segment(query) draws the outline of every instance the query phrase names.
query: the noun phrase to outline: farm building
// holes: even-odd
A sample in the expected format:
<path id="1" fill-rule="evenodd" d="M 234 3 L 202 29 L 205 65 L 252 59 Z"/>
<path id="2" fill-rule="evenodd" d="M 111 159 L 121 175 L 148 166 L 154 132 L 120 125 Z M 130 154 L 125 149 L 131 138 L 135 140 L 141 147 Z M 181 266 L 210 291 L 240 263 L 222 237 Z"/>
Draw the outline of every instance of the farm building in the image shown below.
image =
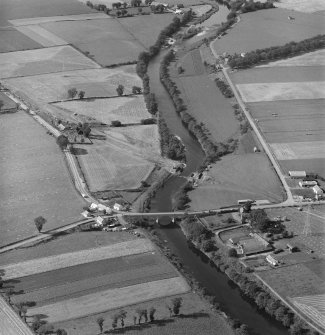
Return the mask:
<path id="1" fill-rule="evenodd" d="M 64 131 L 66 128 L 61 122 L 59 125 L 58 123 L 58 128 L 60 131 Z"/>
<path id="2" fill-rule="evenodd" d="M 313 180 L 309 181 L 308 180 L 306 181 L 299 181 L 299 186 L 302 187 L 312 187 L 317 185 L 317 182 Z"/>
<path id="3" fill-rule="evenodd" d="M 114 210 L 118 211 L 122 211 L 124 208 L 121 204 L 117 203 L 115 203 L 113 209 L 114 207 Z"/>
<path id="4" fill-rule="evenodd" d="M 89 211 L 93 211 L 97 210 L 98 206 L 98 205 L 94 203 L 91 203 L 90 207 L 89 205 Z"/>
<path id="5" fill-rule="evenodd" d="M 324 193 L 322 189 L 317 185 L 316 185 L 314 186 L 313 187 L 313 191 L 315 195 L 316 199 L 318 199 L 323 196 L 323 192 Z"/>
<path id="6" fill-rule="evenodd" d="M 293 178 L 306 178 L 307 174 L 306 175 L 306 171 L 290 171 L 288 172 L 290 177 Z"/>
<path id="7" fill-rule="evenodd" d="M 280 263 L 279 262 L 273 255 L 268 255 L 266 258 L 267 262 L 274 266 L 276 266 Z"/>

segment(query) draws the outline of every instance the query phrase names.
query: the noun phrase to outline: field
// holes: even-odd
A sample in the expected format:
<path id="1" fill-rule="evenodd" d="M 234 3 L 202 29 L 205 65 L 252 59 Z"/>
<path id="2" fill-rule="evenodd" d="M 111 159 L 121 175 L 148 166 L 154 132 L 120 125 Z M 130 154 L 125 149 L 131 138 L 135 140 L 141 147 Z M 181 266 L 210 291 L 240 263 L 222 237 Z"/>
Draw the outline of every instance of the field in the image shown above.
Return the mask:
<path id="1" fill-rule="evenodd" d="M 196 6 L 192 6 L 191 8 L 193 11 L 197 16 L 201 16 L 210 10 L 211 10 L 212 6 L 210 5 L 200 5 Z"/>
<path id="2" fill-rule="evenodd" d="M 220 92 L 213 81 L 205 74 L 204 75 L 196 76 L 181 77 L 176 80 L 176 83 L 181 92 L 186 104 L 187 104 L 189 114 L 196 118 L 199 123 L 203 122 L 208 128 L 214 138 L 218 141 L 223 141 L 233 136 L 238 130 L 238 121 L 235 119 L 232 107 L 225 97 Z"/>
<path id="3" fill-rule="evenodd" d="M 34 76 L 46 73 L 77 70 L 99 68 L 98 65 L 80 53 L 70 46 L 60 46 L 56 47 L 33 50 L 21 51 L 0 54 L 0 78 L 21 77 L 25 78 L 19 78 L 18 81 L 23 80 L 27 80 L 25 76 Z"/>
<path id="4" fill-rule="evenodd" d="M 183 299 L 183 305 L 181 309 L 181 317 L 171 318 L 166 306 L 170 304 L 171 298 L 164 298 L 145 303 L 142 303 L 122 308 L 128 313 L 125 322 L 125 333 L 135 334 L 154 335 L 159 334 L 168 335 L 172 334 L 179 335 L 183 334 L 194 335 L 200 334 L 211 335 L 217 333 L 225 335 L 232 335 L 232 331 L 223 317 L 213 315 L 202 300 L 192 293 L 177 295 Z M 54 326 L 66 329 L 70 335 L 75 335 L 96 334 L 98 331 L 98 326 L 95 321 L 99 316 L 104 318 L 104 332 L 110 330 L 112 317 L 118 310 L 114 310 L 109 312 L 86 317 L 78 320 L 78 323 L 73 320 L 60 323 Z M 154 322 L 137 326 L 133 326 L 133 317 L 136 309 L 149 309 L 153 306 L 156 310 L 156 317 Z"/>
<path id="5" fill-rule="evenodd" d="M 298 82 L 276 83 L 266 83 L 244 84 L 238 84 L 237 87 L 242 97 L 244 102 L 274 101 L 283 100 L 308 99 L 320 99 L 325 98 L 325 81 L 319 82 Z"/>
<path id="6" fill-rule="evenodd" d="M 53 138 L 46 134 L 46 130 L 39 125 L 29 116 L 21 111 L 17 113 L 1 115 L 1 122 L 0 127 L 1 131 L 0 152 L 1 150 L 0 168 L 2 172 L 2 177 L 0 181 L 1 197 L 0 207 L 2 215 L 0 220 L 1 242 L 4 245 L 35 234 L 34 218 L 41 215 L 47 220 L 45 230 L 61 226 L 79 219 L 84 202 L 75 190 L 64 162 L 63 156 Z"/>
<path id="7" fill-rule="evenodd" d="M 324 11 L 325 9 L 325 4 L 323 0 L 282 0 L 279 2 L 275 2 L 275 6 L 277 7 L 284 8 L 297 11 L 306 12 L 311 12 Z"/>
<path id="8" fill-rule="evenodd" d="M 297 211 L 296 209 L 277 209 L 267 210 L 269 217 L 283 216 L 287 216 L 290 221 L 285 222 L 286 230 L 294 232 L 294 237 L 289 240 L 281 239 L 275 242 L 275 247 L 280 248 L 286 248 L 286 243 L 290 243 L 298 246 L 302 252 L 306 252 L 309 248 L 314 251 L 314 255 L 323 258 L 325 257 L 325 230 L 323 222 L 325 217 L 323 213 L 319 213 L 318 206 L 310 210 L 310 234 L 304 233 L 304 229 L 307 218 L 307 209 L 302 213 Z"/>
<path id="9" fill-rule="evenodd" d="M 120 23 L 125 29 L 127 31 L 131 33 L 141 45 L 147 48 L 155 44 L 156 41 L 161 30 L 171 23 L 174 17 L 174 15 L 170 13 L 166 13 L 164 14 L 136 15 L 138 16 L 117 19 Z"/>
<path id="10" fill-rule="evenodd" d="M 12 100 L 5 94 L 2 92 L 0 92 L 0 101 L 4 102 L 3 103 L 3 106 L 1 107 L 1 111 L 4 111 L 8 109 L 10 110 L 11 109 L 16 108 L 16 103 Z"/>
<path id="11" fill-rule="evenodd" d="M 225 51 L 229 54 L 245 52 L 269 47 L 282 45 L 292 41 L 300 41 L 323 33 L 323 16 L 296 12 L 294 14 L 290 11 L 284 9 L 277 8 L 273 9 L 263 10 L 255 12 L 242 14 L 240 22 L 233 27 L 226 35 L 220 39 L 215 40 L 211 45 L 217 54 L 222 55 Z M 296 20 L 288 20 L 288 16 L 294 16 Z"/>
<path id="12" fill-rule="evenodd" d="M 38 0 L 20 1 L 22 0 L 1 0 L 0 22 L 0 26 L 8 26 L 8 20 L 11 20 L 25 18 L 40 17 L 79 14 L 93 13 L 97 11 L 95 11 L 84 5 L 77 0 L 42 0 L 41 2 Z"/>
<path id="13" fill-rule="evenodd" d="M 237 155 L 229 155 L 222 158 L 216 165 L 212 167 L 197 188 L 190 192 L 191 203 L 191 209 L 196 210 L 201 209 L 217 208 L 223 206 L 237 205 L 237 200 L 242 199 L 268 200 L 275 203 L 282 201 L 282 194 L 281 185 L 266 156 L 260 153 L 253 154 Z"/>
<path id="14" fill-rule="evenodd" d="M 144 47 L 135 39 L 133 35 L 126 30 L 121 28 L 121 24 L 116 20 L 107 16 L 106 19 L 75 21 L 69 21 L 51 22 L 40 24 L 43 28 L 71 44 L 83 52 L 86 53 L 97 62 L 103 66 L 107 66 L 115 64 L 120 64 L 137 60 L 138 54 L 142 51 L 144 51 Z"/>
<path id="15" fill-rule="evenodd" d="M 317 173 L 322 176 L 325 174 L 324 165 L 324 143 L 325 139 L 324 130 L 324 114 L 322 113 L 324 96 L 324 68 L 321 56 L 323 51 L 316 51 L 307 54 L 271 63 L 267 65 L 247 70 L 233 72 L 231 75 L 242 97 L 256 122 L 270 145 L 285 174 L 290 170 L 304 170 Z"/>
<path id="16" fill-rule="evenodd" d="M 139 95 L 137 96 L 133 96 L 119 97 L 104 99 L 78 100 L 55 103 L 53 106 L 61 108 L 72 113 L 77 113 L 89 117 L 94 118 L 102 123 L 109 124 L 114 120 L 118 120 L 123 124 L 140 123 L 141 119 L 151 118 L 151 116 L 147 111 L 143 96 Z"/>
<path id="17" fill-rule="evenodd" d="M 3 265 L 0 269 L 4 271 L 3 279 L 7 280 L 20 277 L 24 277 L 46 272 L 51 271 L 87 263 L 99 261 L 104 259 L 108 259 L 126 256 L 132 254 L 139 254 L 152 251 L 154 250 L 152 243 L 148 240 L 135 239 L 135 240 L 121 242 L 98 248 L 86 249 L 78 251 L 45 257 L 7 265 Z"/>
<path id="18" fill-rule="evenodd" d="M 78 91 L 81 90 L 85 91 L 85 97 L 111 97 L 117 95 L 116 90 L 117 86 L 121 84 L 125 87 L 124 94 L 130 94 L 133 86 L 141 86 L 141 80 L 135 73 L 135 69 L 133 65 L 129 65 L 113 69 L 94 69 L 71 71 L 31 76 L 20 78 L 13 78 L 4 80 L 4 84 L 16 91 L 23 92 L 28 98 L 38 102 L 50 102 L 64 100 L 68 98 L 67 93 L 68 89 L 75 87 Z"/>
<path id="19" fill-rule="evenodd" d="M 15 29 L 16 28 L 8 28 L 4 29 L 0 29 L 0 38 L 1 42 L 0 47 L 0 53 L 4 53 L 9 52 L 21 50 L 32 49 L 36 49 L 41 47 L 41 45 L 31 39 Z"/>
<path id="20" fill-rule="evenodd" d="M 111 189 L 122 190 L 139 188 L 141 185 L 141 181 L 146 179 L 154 167 L 154 164 L 146 161 L 141 157 L 137 157 L 130 152 L 120 150 L 108 144 L 104 145 L 92 145 L 91 147 L 79 145 L 75 145 L 76 151 L 81 150 L 83 153 L 77 156 L 80 165 L 84 174 L 88 186 L 91 192 L 102 191 Z"/>

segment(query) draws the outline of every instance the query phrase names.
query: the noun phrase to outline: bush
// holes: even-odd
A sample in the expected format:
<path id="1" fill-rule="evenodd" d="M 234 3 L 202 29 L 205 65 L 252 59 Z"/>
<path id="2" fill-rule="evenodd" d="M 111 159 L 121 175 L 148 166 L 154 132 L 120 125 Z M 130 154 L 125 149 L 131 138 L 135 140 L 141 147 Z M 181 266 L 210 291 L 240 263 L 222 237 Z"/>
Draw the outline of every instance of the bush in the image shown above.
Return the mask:
<path id="1" fill-rule="evenodd" d="M 212 240 L 207 240 L 202 242 L 202 247 L 203 251 L 207 252 L 211 252 L 211 251 L 215 250 L 215 246 Z"/>
<path id="2" fill-rule="evenodd" d="M 115 120 L 111 122 L 111 126 L 114 127 L 121 127 L 122 125 L 122 124 L 119 120 Z"/>
<path id="3" fill-rule="evenodd" d="M 235 248 L 230 248 L 228 251 L 228 255 L 229 257 L 233 257 L 233 258 L 237 257 L 237 252 Z"/>

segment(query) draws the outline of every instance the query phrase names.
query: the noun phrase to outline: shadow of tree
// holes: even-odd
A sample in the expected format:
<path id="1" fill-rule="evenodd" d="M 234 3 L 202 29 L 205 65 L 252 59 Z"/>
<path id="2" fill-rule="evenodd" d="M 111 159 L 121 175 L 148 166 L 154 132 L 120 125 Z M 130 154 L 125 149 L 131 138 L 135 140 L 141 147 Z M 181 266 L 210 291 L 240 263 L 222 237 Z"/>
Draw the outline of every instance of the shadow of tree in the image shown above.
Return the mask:
<path id="1" fill-rule="evenodd" d="M 97 134 L 90 134 L 89 138 L 92 139 L 102 140 L 106 140 L 106 136 L 105 135 Z"/>
<path id="2" fill-rule="evenodd" d="M 71 154 L 76 155 L 84 155 L 88 154 L 88 151 L 86 149 L 82 148 L 78 148 L 72 147 L 70 151 L 71 151 Z"/>
<path id="3" fill-rule="evenodd" d="M 138 325 L 128 326 L 123 328 L 119 328 L 114 330 L 105 331 L 104 334 L 122 334 L 127 333 L 133 331 L 147 329 L 152 327 L 153 326 L 163 327 L 164 326 L 167 324 L 175 322 L 175 320 L 173 319 L 163 319 L 161 320 L 156 320 L 152 322 L 137 324 Z"/>

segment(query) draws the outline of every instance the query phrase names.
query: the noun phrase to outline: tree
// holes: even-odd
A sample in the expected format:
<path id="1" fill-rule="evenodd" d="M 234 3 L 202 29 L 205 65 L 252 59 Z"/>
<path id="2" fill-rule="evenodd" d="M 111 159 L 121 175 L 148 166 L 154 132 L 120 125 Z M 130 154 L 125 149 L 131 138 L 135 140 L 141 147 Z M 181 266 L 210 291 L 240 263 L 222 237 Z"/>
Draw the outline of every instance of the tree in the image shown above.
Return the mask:
<path id="1" fill-rule="evenodd" d="M 65 149 L 67 146 L 69 142 L 68 138 L 64 135 L 60 135 L 57 139 L 56 141 L 59 146 L 61 149 Z"/>
<path id="2" fill-rule="evenodd" d="M 228 255 L 229 257 L 233 257 L 233 258 L 237 257 L 237 252 L 235 248 L 230 248 L 228 251 Z"/>
<path id="3" fill-rule="evenodd" d="M 138 13 L 140 14 L 144 11 L 143 10 L 140 6 L 138 9 Z"/>
<path id="4" fill-rule="evenodd" d="M 127 313 L 126 311 L 122 309 L 123 310 L 120 310 L 118 314 L 118 318 L 120 319 L 121 323 L 121 327 L 124 328 L 125 322 L 124 324 L 124 320 L 126 317 Z"/>
<path id="5" fill-rule="evenodd" d="M 39 232 L 41 232 L 41 231 L 43 227 L 46 222 L 46 219 L 41 216 L 40 216 L 36 218 L 35 217 L 34 222 L 36 227 Z"/>
<path id="6" fill-rule="evenodd" d="M 40 334 L 52 334 L 54 330 L 54 326 L 51 324 L 50 324 L 44 323 L 46 324 L 41 324 L 37 330 L 37 333 Z"/>
<path id="7" fill-rule="evenodd" d="M 75 88 L 70 88 L 68 91 L 68 98 L 69 98 L 73 99 L 77 94 L 77 89 Z"/>
<path id="8" fill-rule="evenodd" d="M 153 322 L 155 319 L 155 315 L 154 317 L 156 310 L 154 307 L 151 307 L 149 311 L 149 314 L 150 322 Z"/>
<path id="9" fill-rule="evenodd" d="M 103 332 L 103 328 L 104 320 L 102 317 L 99 317 L 99 319 L 98 317 L 96 321 L 99 327 L 100 331 L 101 334 Z"/>
<path id="10" fill-rule="evenodd" d="M 215 247 L 214 242 L 211 240 L 205 240 L 207 241 L 203 241 L 202 246 L 203 251 L 208 252 L 213 251 Z"/>
<path id="11" fill-rule="evenodd" d="M 121 10 L 121 12 L 122 16 L 126 16 L 128 13 L 128 12 L 125 8 Z M 123 95 L 123 91 L 122 94 L 120 95 Z"/>
<path id="12" fill-rule="evenodd" d="M 172 306 L 174 315 L 178 315 L 180 311 L 181 305 L 182 307 L 182 302 L 183 302 L 182 298 L 178 297 L 177 297 L 173 299 L 172 300 Z"/>
<path id="13" fill-rule="evenodd" d="M 141 94 L 141 87 L 135 86 L 133 86 L 132 89 L 132 93 L 135 94 Z"/>
<path id="14" fill-rule="evenodd" d="M 124 92 L 124 86 L 120 84 L 119 84 L 116 90 L 118 95 L 118 96 L 122 96 Z"/>
<path id="15" fill-rule="evenodd" d="M 21 315 L 24 321 L 25 323 L 26 321 L 27 307 L 24 305 L 21 307 Z"/>
<path id="16" fill-rule="evenodd" d="M 14 289 L 13 288 L 9 288 L 5 293 L 5 295 L 7 299 L 9 304 L 11 304 L 11 295 L 13 295 L 14 291 Z"/>
<path id="17" fill-rule="evenodd" d="M 0 102 L 0 112 L 2 108 L 4 105 L 4 103 L 1 99 Z"/>
<path id="18" fill-rule="evenodd" d="M 122 12 L 121 14 L 121 11 L 118 10 L 116 13 L 116 14 L 118 17 L 121 16 Z"/>
<path id="19" fill-rule="evenodd" d="M 79 99 L 83 99 L 85 94 L 85 91 L 79 91 L 78 95 L 79 97 Z"/>

